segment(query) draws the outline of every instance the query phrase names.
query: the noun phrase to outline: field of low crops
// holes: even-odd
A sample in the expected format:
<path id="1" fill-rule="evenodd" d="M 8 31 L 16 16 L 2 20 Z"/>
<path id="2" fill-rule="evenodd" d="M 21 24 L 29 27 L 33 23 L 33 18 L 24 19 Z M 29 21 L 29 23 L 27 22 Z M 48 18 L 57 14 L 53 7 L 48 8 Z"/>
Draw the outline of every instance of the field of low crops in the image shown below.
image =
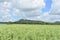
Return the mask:
<path id="1" fill-rule="evenodd" d="M 60 25 L 36 25 L 30 24 L 32 25 L 26 24 L 0 24 L 0 40 L 60 40 Z"/>

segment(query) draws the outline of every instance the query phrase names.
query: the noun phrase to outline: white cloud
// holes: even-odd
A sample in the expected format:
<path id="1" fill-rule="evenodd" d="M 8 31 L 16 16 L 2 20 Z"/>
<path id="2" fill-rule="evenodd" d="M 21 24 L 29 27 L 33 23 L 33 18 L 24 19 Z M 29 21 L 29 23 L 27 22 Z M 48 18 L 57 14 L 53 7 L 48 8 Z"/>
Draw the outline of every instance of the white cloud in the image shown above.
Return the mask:
<path id="1" fill-rule="evenodd" d="M 56 15 L 60 15 L 60 0 L 52 0 L 52 4 L 51 13 L 50 14 Z"/>
<path id="2" fill-rule="evenodd" d="M 21 16 L 23 18 L 32 17 L 40 15 L 41 11 L 41 9 L 45 7 L 45 3 L 44 0 L 0 0 L 0 15 L 1 13 L 0 18 L 0 19 L 7 20 L 8 21 L 13 19 L 10 17 L 15 16 Z M 2 15 L 3 16 L 1 16 L 1 15 Z"/>
<path id="3" fill-rule="evenodd" d="M 52 0 L 52 5 L 51 10 L 45 13 L 41 14 L 40 15 L 28 18 L 26 19 L 35 20 L 40 20 L 48 22 L 51 22 L 60 21 L 60 0 Z M 40 13 L 41 13 L 41 12 L 40 11 Z"/>
<path id="4" fill-rule="evenodd" d="M 22 12 L 22 15 L 24 18 L 27 17 L 37 16 L 42 13 L 40 12 L 43 10 L 41 10 L 44 6 L 45 8 L 45 4 L 44 0 L 16 0 L 12 1 L 14 3 L 13 6 L 14 7 L 18 9 L 20 9 L 21 13 L 20 11 L 20 15 Z"/>
<path id="5" fill-rule="evenodd" d="M 51 22 L 60 21 L 60 15 L 52 15 L 48 14 L 51 12 L 48 12 L 44 13 L 39 16 L 31 17 L 26 19 L 32 20 L 36 20 L 40 21 Z"/>
<path id="6" fill-rule="evenodd" d="M 23 9 L 23 10 L 26 9 L 30 9 L 41 8 L 45 6 L 44 0 L 14 0 L 13 2 L 14 4 L 13 5 L 18 8 Z M 18 6 L 16 6 L 16 5 L 17 5 Z"/>
<path id="7" fill-rule="evenodd" d="M 11 3 L 9 2 L 4 2 L 2 3 L 1 1 L 0 6 L 0 18 L 1 20 L 0 21 L 4 21 L 5 19 L 5 21 L 9 19 L 10 19 L 11 15 L 10 14 Z"/>
<path id="8" fill-rule="evenodd" d="M 45 13 L 40 16 L 37 17 L 38 20 L 46 21 L 47 22 L 51 22 L 60 21 L 60 0 L 52 0 L 52 5 L 50 11 Z"/>
<path id="9" fill-rule="evenodd" d="M 40 20 L 48 22 L 48 21 L 52 22 L 56 21 L 60 21 L 60 0 L 52 0 L 52 6 L 50 11 L 45 13 L 40 12 L 43 10 L 41 9 L 45 7 L 45 3 L 44 0 L 0 0 L 0 21 L 14 21 L 18 19 L 13 19 L 15 18 L 11 16 L 13 16 L 17 17 L 18 16 L 21 18 L 33 20 Z"/>

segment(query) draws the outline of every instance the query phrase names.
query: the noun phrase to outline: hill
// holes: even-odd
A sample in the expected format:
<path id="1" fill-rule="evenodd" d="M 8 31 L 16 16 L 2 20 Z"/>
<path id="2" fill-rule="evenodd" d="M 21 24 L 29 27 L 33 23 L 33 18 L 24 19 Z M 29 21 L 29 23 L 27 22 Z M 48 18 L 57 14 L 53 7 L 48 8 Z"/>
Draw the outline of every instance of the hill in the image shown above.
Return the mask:
<path id="1" fill-rule="evenodd" d="M 42 24 L 40 25 L 49 24 L 47 25 L 51 24 L 49 25 L 55 25 L 53 24 L 57 25 L 55 24 L 60 25 L 60 21 L 52 22 L 46 22 L 42 21 L 30 20 L 25 19 L 21 19 L 19 20 L 14 22 L 8 21 L 10 22 L 0 22 L 0 24 Z"/>

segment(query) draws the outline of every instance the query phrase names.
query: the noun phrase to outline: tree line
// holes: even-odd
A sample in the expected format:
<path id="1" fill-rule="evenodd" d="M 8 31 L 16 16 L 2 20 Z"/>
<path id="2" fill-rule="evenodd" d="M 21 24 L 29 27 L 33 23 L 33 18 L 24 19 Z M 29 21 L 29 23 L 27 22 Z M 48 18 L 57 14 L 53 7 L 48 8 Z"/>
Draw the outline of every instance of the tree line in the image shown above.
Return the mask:
<path id="1" fill-rule="evenodd" d="M 58 21 L 51 23 L 53 22 L 47 22 L 41 21 L 29 20 L 21 19 L 21 20 L 13 22 L 9 21 L 10 22 L 0 22 L 0 24 L 36 24 L 47 25 L 60 25 L 60 22 Z"/>

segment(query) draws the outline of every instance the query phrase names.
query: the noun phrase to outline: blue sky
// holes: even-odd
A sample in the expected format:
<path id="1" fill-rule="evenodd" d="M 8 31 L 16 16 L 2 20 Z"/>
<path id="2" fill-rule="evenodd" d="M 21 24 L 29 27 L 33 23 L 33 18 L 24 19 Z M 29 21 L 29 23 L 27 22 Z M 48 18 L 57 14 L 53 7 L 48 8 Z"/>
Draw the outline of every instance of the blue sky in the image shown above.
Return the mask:
<path id="1" fill-rule="evenodd" d="M 52 0 L 44 0 L 46 4 L 45 9 L 44 7 L 42 11 L 45 12 L 49 11 L 51 8 Z"/>
<path id="2" fill-rule="evenodd" d="M 60 21 L 60 0 L 0 0 L 0 22 L 4 22 L 13 21 L 17 21 L 21 19 L 25 19 L 34 20 L 44 21 L 49 22 Z"/>

